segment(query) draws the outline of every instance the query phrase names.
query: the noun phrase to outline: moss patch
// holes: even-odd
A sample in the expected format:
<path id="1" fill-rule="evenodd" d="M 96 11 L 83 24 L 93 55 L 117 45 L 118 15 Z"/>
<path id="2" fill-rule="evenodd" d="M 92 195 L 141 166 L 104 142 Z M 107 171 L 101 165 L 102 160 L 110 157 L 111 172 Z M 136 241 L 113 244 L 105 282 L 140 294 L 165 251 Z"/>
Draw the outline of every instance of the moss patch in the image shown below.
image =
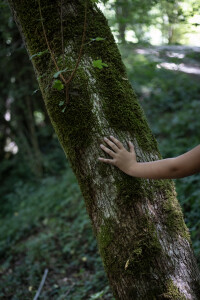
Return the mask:
<path id="1" fill-rule="evenodd" d="M 113 244 L 113 240 L 115 239 L 116 229 L 117 227 L 115 221 L 111 218 L 106 218 L 108 219 L 104 219 L 104 224 L 102 225 L 101 226 L 97 235 L 98 244 L 99 250 L 103 263 L 105 270 L 108 271 L 116 259 L 116 258 L 111 251 L 111 250 L 110 246 L 112 242 L 112 246 Z"/>
<path id="2" fill-rule="evenodd" d="M 166 287 L 167 285 L 167 291 L 164 293 L 158 296 L 158 299 L 165 300 L 163 299 L 179 300 L 187 300 L 187 299 L 179 290 L 174 284 L 172 280 L 170 278 L 167 282 Z"/>
<path id="3" fill-rule="evenodd" d="M 160 244 L 154 224 L 149 221 L 148 217 L 142 217 L 140 220 L 141 224 L 138 227 L 136 236 L 133 242 L 133 247 L 131 251 L 131 255 L 126 263 L 126 267 L 125 268 L 127 273 L 133 274 L 135 276 L 151 276 L 151 268 L 154 264 L 154 261 L 159 254 L 160 256 L 162 252 L 162 248 Z"/>
<path id="4" fill-rule="evenodd" d="M 106 272 L 116 277 L 120 274 L 124 276 L 131 275 L 136 278 L 145 277 L 151 279 L 152 272 L 151 267 L 155 264 L 154 260 L 159 256 L 163 255 L 162 248 L 158 239 L 154 224 L 151 222 L 147 216 L 145 216 L 138 219 L 138 223 L 137 231 L 133 235 L 131 239 L 131 243 L 124 241 L 124 230 L 122 224 L 116 224 L 114 220 L 111 218 L 105 220 L 105 224 L 101 226 L 97 236 L 100 254 L 101 255 Z M 160 275 L 161 270 L 159 270 Z"/>
<path id="5" fill-rule="evenodd" d="M 118 206 L 133 207 L 134 203 L 140 201 L 144 199 L 143 180 L 140 178 L 132 177 L 120 171 L 120 172 L 119 176 L 115 178 L 115 182 L 117 189 L 117 196 L 115 201 Z"/>
<path id="6" fill-rule="evenodd" d="M 165 199 L 163 203 L 164 221 L 165 226 L 166 224 L 166 229 L 171 233 L 169 234 L 175 235 L 179 234 L 184 238 L 185 238 L 191 243 L 189 230 L 188 229 L 184 221 L 183 213 L 180 205 L 176 197 L 176 192 L 173 185 L 171 185 L 165 190 L 165 194 L 166 200 Z"/>

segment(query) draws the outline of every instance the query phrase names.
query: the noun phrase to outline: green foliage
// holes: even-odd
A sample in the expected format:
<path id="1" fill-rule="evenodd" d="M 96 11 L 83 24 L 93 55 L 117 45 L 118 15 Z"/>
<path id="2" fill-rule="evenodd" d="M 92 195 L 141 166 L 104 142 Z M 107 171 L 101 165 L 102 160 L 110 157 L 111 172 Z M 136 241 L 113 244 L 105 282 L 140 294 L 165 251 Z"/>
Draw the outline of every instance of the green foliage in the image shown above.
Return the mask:
<path id="1" fill-rule="evenodd" d="M 45 268 L 49 270 L 41 295 L 41 299 L 66 299 L 64 295 L 68 294 L 67 299 L 71 300 L 90 299 L 113 299 L 108 284 L 97 249 L 96 240 L 92 232 L 90 221 L 87 215 L 83 199 L 75 177 L 69 168 L 56 176 L 47 177 L 39 182 L 30 182 L 25 184 L 21 181 L 17 183 L 13 186 L 13 191 L 8 194 L 8 198 L 12 199 L 13 207 L 12 211 L 9 215 L 5 215 L 0 221 L 1 230 L 0 237 L 0 254 L 2 259 L 0 277 L 0 295 L 2 299 L 8 295 L 14 299 L 32 299 L 37 291 L 42 276 Z M 6 284 L 6 282 L 12 282 L 12 284 Z"/>
<path id="2" fill-rule="evenodd" d="M 59 102 L 59 106 L 60 106 L 64 105 L 65 101 L 63 100 Z"/>
<path id="3" fill-rule="evenodd" d="M 59 80 L 54 80 L 53 84 L 53 88 L 57 89 L 59 91 L 63 89 L 64 89 L 64 87 L 63 83 Z"/>
<path id="4" fill-rule="evenodd" d="M 50 52 L 49 51 L 47 48 L 46 50 L 39 52 L 29 57 L 31 58 L 29 58 L 30 60 L 34 57 L 37 57 Z"/>
<path id="5" fill-rule="evenodd" d="M 155 43 L 155 36 L 159 31 L 161 36 L 159 43 L 174 44 L 183 44 L 187 43 L 194 44 L 190 39 L 190 35 L 195 34 L 197 39 L 199 34 L 198 29 L 199 23 L 196 22 L 200 6 L 199 1 L 191 0 L 190 1 L 184 0 L 176 1 L 178 0 L 142 0 L 144 1 L 136 0 L 128 0 L 120 1 L 105 0 L 101 1 L 105 4 L 105 13 L 111 27 L 119 43 L 126 43 L 131 38 L 135 43 L 146 44 Z M 191 19 L 195 16 L 194 20 Z M 155 30 L 155 33 L 151 32 Z"/>
<path id="6" fill-rule="evenodd" d="M 64 113 L 66 109 L 66 105 L 62 110 L 63 114 Z"/>
<path id="7" fill-rule="evenodd" d="M 64 69 L 59 71 L 54 74 L 53 77 L 56 78 L 62 73 L 66 71 L 68 69 L 66 68 Z"/>
<path id="8" fill-rule="evenodd" d="M 109 66 L 105 63 L 103 63 L 101 59 L 97 60 L 94 60 L 93 62 L 93 66 L 100 69 L 103 69 L 103 67 L 107 67 Z"/>
<path id="9" fill-rule="evenodd" d="M 101 37 L 97 37 L 95 38 L 90 38 L 91 41 L 101 41 L 106 39 Z"/>

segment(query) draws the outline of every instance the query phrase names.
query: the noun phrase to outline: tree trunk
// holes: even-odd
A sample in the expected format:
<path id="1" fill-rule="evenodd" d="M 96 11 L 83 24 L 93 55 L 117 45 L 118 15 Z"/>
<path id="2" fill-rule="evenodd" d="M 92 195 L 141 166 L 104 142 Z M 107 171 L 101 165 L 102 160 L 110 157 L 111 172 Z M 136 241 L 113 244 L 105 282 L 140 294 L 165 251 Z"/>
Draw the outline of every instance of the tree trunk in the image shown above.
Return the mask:
<path id="1" fill-rule="evenodd" d="M 118 0 L 115 2 L 115 6 L 116 20 L 118 23 L 119 36 L 121 43 L 126 43 L 126 40 L 125 35 L 127 24 L 127 20 L 126 22 L 129 13 L 128 6 L 129 6 L 128 2 L 123 0 L 124 1 Z"/>
<path id="2" fill-rule="evenodd" d="M 25 99 L 26 103 L 28 126 L 30 134 L 30 139 L 34 154 L 33 156 L 34 158 L 32 164 L 33 164 L 34 172 L 36 176 L 41 177 L 43 176 L 43 169 L 42 154 L 40 150 L 39 143 L 36 130 L 35 127 L 35 122 L 33 114 L 33 109 L 31 106 L 31 99 L 29 95 L 27 95 L 27 96 Z"/>
<path id="3" fill-rule="evenodd" d="M 122 62 L 121 57 L 105 18 L 101 12 L 94 3 L 88 1 L 86 37 L 83 54 L 77 71 L 69 86 L 69 98 L 64 110 L 61 101 L 66 101 L 66 90 L 56 90 L 53 86 L 53 74 L 57 71 L 49 53 L 34 57 L 32 60 L 36 76 L 42 76 L 39 83 L 49 116 L 65 153 L 78 180 L 92 224 L 93 230 L 98 242 L 99 251 L 115 298 L 120 300 L 147 299 L 199 299 L 200 289 L 199 273 L 192 249 L 189 233 L 184 221 L 181 209 L 176 197 L 174 186 L 172 180 L 152 180 L 136 178 L 127 175 L 115 167 L 98 161 L 97 158 L 103 154 L 99 146 L 103 137 L 111 134 L 116 137 L 128 148 L 127 141 L 131 140 L 135 146 L 138 161 L 149 161 L 156 160 L 161 158 L 154 138 L 148 126 L 143 111 L 138 103 L 134 92 L 128 80 L 125 68 Z M 45 50 L 47 47 L 40 18 L 38 2 L 33 0 L 26 1 L 16 0 L 9 0 L 11 9 L 26 46 L 29 56 Z M 82 39 L 84 19 L 85 1 L 77 0 L 68 0 L 63 3 L 64 62 L 69 71 L 73 69 L 77 60 Z M 43 21 L 49 43 L 59 67 L 61 68 L 63 60 L 60 24 L 60 1 L 51 1 L 41 0 L 41 9 Z M 100 69 L 93 66 L 93 61 L 100 59 L 109 66 Z M 100 36 L 106 40 L 97 41 L 90 40 Z M 63 73 L 64 77 L 68 78 L 71 71 Z"/>

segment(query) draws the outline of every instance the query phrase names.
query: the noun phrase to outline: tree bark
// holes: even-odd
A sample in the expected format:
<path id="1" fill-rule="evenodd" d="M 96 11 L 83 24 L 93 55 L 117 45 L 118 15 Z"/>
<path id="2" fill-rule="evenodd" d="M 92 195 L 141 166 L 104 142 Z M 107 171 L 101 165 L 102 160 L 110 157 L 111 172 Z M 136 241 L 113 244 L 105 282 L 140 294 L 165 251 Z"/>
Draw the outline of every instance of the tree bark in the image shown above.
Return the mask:
<path id="1" fill-rule="evenodd" d="M 86 207 L 91 220 L 94 233 L 97 239 L 100 254 L 115 298 L 121 300 L 144 299 L 199 299 L 200 291 L 200 278 L 191 243 L 189 232 L 184 222 L 183 215 L 177 199 L 173 182 L 169 180 L 152 180 L 136 178 L 127 175 L 115 167 L 98 161 L 97 158 L 103 154 L 99 146 L 102 141 L 102 137 L 112 135 L 116 137 L 128 148 L 127 140 L 131 140 L 135 146 L 138 161 L 149 161 L 156 160 L 161 158 L 156 141 L 149 128 L 143 110 L 139 105 L 134 92 L 128 80 L 125 68 L 106 19 L 94 3 L 88 1 L 86 37 L 83 54 L 77 71 L 69 87 L 69 100 L 63 113 L 60 103 L 66 100 L 66 90 L 57 91 L 53 86 L 53 74 L 57 71 L 49 53 L 34 57 L 32 61 L 36 76 L 42 76 L 39 82 L 40 87 L 50 119 L 65 153 L 76 176 L 85 200 Z M 10 7 L 27 49 L 29 56 L 45 50 L 47 47 L 43 32 L 39 11 L 38 1 L 9 0 Z M 68 0 L 63 2 L 64 62 L 68 70 L 74 69 L 77 60 L 82 39 L 84 19 L 85 1 L 77 0 Z M 60 24 L 60 1 L 51 1 L 41 0 L 41 9 L 43 21 L 49 43 L 52 49 L 59 67 L 61 68 L 63 60 Z M 94 67 L 92 62 L 99 59 L 108 65 L 100 69 Z M 89 41 L 97 37 L 106 38 L 100 41 Z M 72 71 L 68 71 L 62 74 L 68 78 Z"/>

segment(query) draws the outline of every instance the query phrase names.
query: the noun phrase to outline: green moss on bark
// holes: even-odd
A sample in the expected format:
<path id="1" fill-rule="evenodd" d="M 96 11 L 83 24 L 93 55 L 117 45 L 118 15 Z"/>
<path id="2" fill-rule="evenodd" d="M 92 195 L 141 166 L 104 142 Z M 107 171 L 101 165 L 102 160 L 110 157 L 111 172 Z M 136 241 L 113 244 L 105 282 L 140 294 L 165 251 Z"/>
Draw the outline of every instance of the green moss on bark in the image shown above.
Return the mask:
<path id="1" fill-rule="evenodd" d="M 110 246 L 113 241 L 115 238 L 117 226 L 115 222 L 116 221 L 111 218 L 105 218 L 107 219 L 102 219 L 104 220 L 104 224 L 102 225 L 101 226 L 97 235 L 97 239 L 99 248 L 99 250 L 103 263 L 104 267 L 107 272 L 109 272 L 111 265 L 115 262 L 115 266 L 117 265 L 115 261 L 116 259 L 116 258 L 111 250 Z"/>
<path id="2" fill-rule="evenodd" d="M 154 264 L 154 261 L 158 255 L 162 255 L 162 248 L 160 244 L 154 224 L 146 217 L 139 218 L 142 225 L 138 226 L 137 233 L 133 242 L 133 247 L 131 251 L 130 257 L 128 259 L 126 263 L 126 272 L 135 275 L 133 276 L 138 276 L 139 273 L 141 277 L 142 276 L 150 276 L 151 272 L 151 268 Z"/>
<path id="3" fill-rule="evenodd" d="M 170 279 L 168 279 L 166 285 L 166 287 L 167 291 L 158 297 L 158 299 L 165 300 L 165 299 L 174 300 L 187 300 L 187 299 L 179 290 L 174 284 L 172 280 Z"/>
<path id="4" fill-rule="evenodd" d="M 171 232 L 169 233 L 175 234 L 179 234 L 183 237 L 190 241 L 190 236 L 189 231 L 185 224 L 182 211 L 178 202 L 176 198 L 171 196 L 172 195 L 168 195 L 168 199 L 165 201 L 163 205 L 163 209 L 166 215 L 165 223 L 167 226 L 167 230 Z"/>
<path id="5" fill-rule="evenodd" d="M 93 24 L 93 31 L 99 36 L 107 38 L 103 42 L 104 46 L 103 48 L 101 43 L 95 43 L 91 45 L 90 52 L 95 60 L 101 58 L 103 62 L 107 63 L 108 67 L 101 70 L 96 70 L 96 76 L 98 87 L 102 100 L 103 109 L 110 126 L 117 131 L 123 131 L 128 132 L 137 139 L 140 147 L 145 151 L 149 151 L 158 152 L 157 143 L 153 135 L 148 126 L 143 110 L 138 103 L 136 95 L 127 79 L 127 73 L 120 54 L 119 50 L 116 45 L 112 34 L 102 13 L 98 12 L 95 19 L 95 24 Z M 104 52 L 104 47 L 108 50 Z M 101 22 L 101 26 L 97 25 Z"/>
<path id="6" fill-rule="evenodd" d="M 167 231 L 173 236 L 179 235 L 186 239 L 191 243 L 191 241 L 189 231 L 184 221 L 184 218 L 182 210 L 180 205 L 177 199 L 177 195 L 172 181 L 166 180 L 162 182 L 164 182 L 165 186 L 164 192 L 165 198 L 163 202 L 163 222 L 166 226 Z"/>
<path id="7" fill-rule="evenodd" d="M 105 269 L 108 273 L 116 275 L 126 273 L 138 278 L 141 276 L 151 276 L 151 267 L 153 263 L 157 256 L 165 255 L 162 250 L 156 231 L 154 224 L 151 222 L 147 216 L 143 216 L 138 219 L 138 226 L 136 231 L 133 236 L 132 241 L 129 248 L 124 248 L 124 245 L 122 237 L 123 228 L 122 224 L 116 224 L 112 218 L 106 219 L 104 224 L 102 225 L 98 234 L 98 241 L 99 249 L 104 265 Z M 116 249 L 114 245 L 117 245 Z"/>
<path id="8" fill-rule="evenodd" d="M 142 200 L 144 198 L 143 189 L 143 180 L 140 178 L 132 177 L 120 171 L 120 176 L 115 178 L 115 182 L 117 189 L 117 196 L 115 201 L 118 206 L 132 207 L 133 206 L 133 202 L 137 202 Z"/>

